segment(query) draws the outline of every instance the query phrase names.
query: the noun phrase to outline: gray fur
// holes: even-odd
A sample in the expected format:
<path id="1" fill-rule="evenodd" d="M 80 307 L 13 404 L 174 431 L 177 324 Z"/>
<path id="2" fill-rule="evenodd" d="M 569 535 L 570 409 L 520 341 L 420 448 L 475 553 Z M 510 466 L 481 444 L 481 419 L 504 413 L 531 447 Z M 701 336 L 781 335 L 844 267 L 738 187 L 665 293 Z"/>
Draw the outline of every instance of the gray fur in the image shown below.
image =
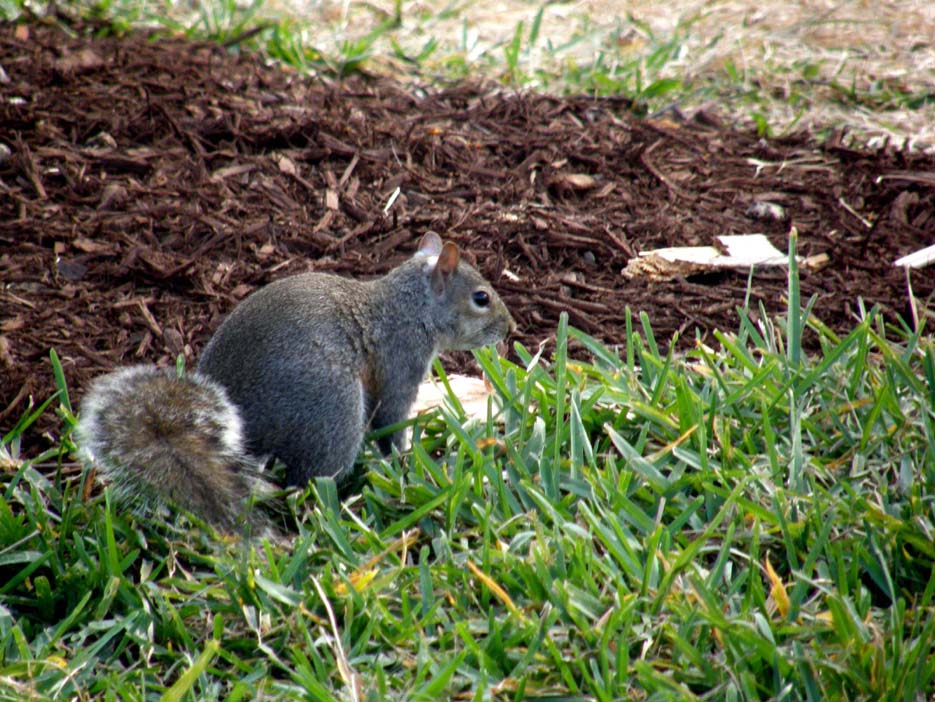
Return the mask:
<path id="1" fill-rule="evenodd" d="M 84 458 L 98 466 L 122 501 L 144 505 L 160 499 L 175 503 L 227 529 L 239 521 L 251 489 L 256 457 L 274 455 L 287 465 L 289 482 L 300 486 L 315 476 L 348 477 L 366 432 L 404 421 L 436 352 L 447 349 L 469 349 L 498 341 L 516 326 L 501 300 L 477 271 L 461 259 L 457 248 L 430 231 L 422 238 L 417 254 L 382 278 L 365 283 L 323 273 L 309 273 L 275 281 L 244 300 L 222 324 L 206 346 L 196 372 L 178 379 L 174 371 L 143 366 L 120 369 L 95 380 L 84 398 L 76 434 Z M 402 443 L 399 431 L 380 444 L 384 452 Z"/>
<path id="2" fill-rule="evenodd" d="M 404 420 L 435 354 L 442 349 L 469 349 L 501 340 L 514 324 L 499 298 L 477 271 L 463 261 L 433 290 L 442 244 L 429 239 L 417 255 L 382 278 L 365 282 L 314 272 L 282 279 L 262 288 L 241 303 L 214 334 L 201 357 L 198 371 L 223 386 L 244 417 L 246 444 L 255 455 L 274 455 L 288 465 L 288 481 L 301 485 L 314 476 L 346 477 L 350 472 L 367 428 L 378 429 Z M 471 301 L 471 293 L 482 288 L 492 298 L 488 309 L 478 309 Z M 402 440 L 401 433 L 380 444 L 383 451 Z"/>
<path id="3" fill-rule="evenodd" d="M 135 366 L 120 369 L 95 380 L 84 397 L 75 434 L 83 458 L 97 466 L 105 480 L 112 484 L 117 502 L 141 508 L 166 499 L 222 526 L 232 527 L 250 492 L 251 484 L 249 473 L 253 462 L 245 452 L 239 415 L 221 387 L 195 374 L 178 379 L 175 369 L 161 369 L 151 366 Z"/>

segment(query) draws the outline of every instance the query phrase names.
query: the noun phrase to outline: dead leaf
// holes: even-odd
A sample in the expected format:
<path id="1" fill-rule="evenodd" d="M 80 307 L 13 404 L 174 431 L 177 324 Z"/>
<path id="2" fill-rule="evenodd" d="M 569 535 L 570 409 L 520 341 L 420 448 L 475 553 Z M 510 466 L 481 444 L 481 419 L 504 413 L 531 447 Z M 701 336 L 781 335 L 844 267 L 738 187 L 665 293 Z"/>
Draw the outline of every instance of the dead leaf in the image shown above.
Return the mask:
<path id="1" fill-rule="evenodd" d="M 4 319 L 0 324 L 0 331 L 17 331 L 25 326 L 23 318 L 18 315 L 9 319 Z"/>
<path id="2" fill-rule="evenodd" d="M 235 164 L 219 168 L 212 172 L 210 179 L 214 182 L 218 182 L 230 177 L 234 177 L 251 172 L 256 168 L 256 164 Z M 282 164 L 280 163 L 280 168 L 282 171 Z"/>
<path id="3" fill-rule="evenodd" d="M 903 266 L 911 268 L 921 268 L 935 262 L 935 245 L 931 245 L 916 251 L 900 258 L 894 262 L 894 266 Z"/>
<path id="4" fill-rule="evenodd" d="M 791 603 L 785 586 L 782 580 L 774 570 L 768 557 L 766 557 L 764 565 L 766 570 L 767 576 L 771 584 L 770 591 L 770 595 L 775 603 L 778 612 L 783 619 L 787 616 L 791 608 Z"/>
<path id="5" fill-rule="evenodd" d="M 273 157 L 277 164 L 279 169 L 283 174 L 291 176 L 298 176 L 298 169 L 294 161 L 282 154 L 278 154 Z"/>
<path id="6" fill-rule="evenodd" d="M 91 49 L 86 47 L 81 49 L 74 53 L 67 54 L 56 62 L 56 66 L 62 73 L 71 73 L 83 70 L 90 70 L 98 68 L 105 65 L 105 61 L 96 53 Z"/>
<path id="7" fill-rule="evenodd" d="M 559 188 L 564 187 L 573 190 L 583 191 L 592 189 L 598 186 L 598 181 L 593 177 L 587 174 L 578 173 L 576 174 L 564 174 L 557 177 L 553 181 Z"/>
<path id="8" fill-rule="evenodd" d="M 718 242 L 727 250 L 726 254 L 714 246 L 670 247 L 640 252 L 639 257 L 630 259 L 622 274 L 628 278 L 645 277 L 656 279 L 665 279 L 693 274 L 701 271 L 721 269 L 748 269 L 752 267 L 777 266 L 787 265 L 789 257 L 773 246 L 763 234 L 742 235 L 722 235 L 717 237 Z"/>
<path id="9" fill-rule="evenodd" d="M 71 242 L 73 247 L 86 253 L 112 253 L 113 249 L 110 245 L 102 243 L 83 237 L 79 237 Z"/>
<path id="10" fill-rule="evenodd" d="M 483 378 L 476 378 L 460 375 L 449 375 L 448 380 L 451 388 L 469 418 L 484 420 L 487 416 L 487 406 L 488 398 L 494 393 L 491 387 Z M 410 412 L 410 416 L 415 416 L 435 408 L 443 404 L 447 397 L 447 392 L 443 384 L 435 380 L 427 380 L 420 384 L 417 398 Z"/>
<path id="11" fill-rule="evenodd" d="M 0 363 L 7 368 L 13 368 L 15 364 L 15 360 L 11 351 L 11 345 L 8 337 L 0 335 Z"/>
<path id="12" fill-rule="evenodd" d="M 756 219 L 775 221 L 783 221 L 786 217 L 786 212 L 784 207 L 776 203 L 768 201 L 758 200 L 750 204 L 745 211 L 746 216 Z"/>

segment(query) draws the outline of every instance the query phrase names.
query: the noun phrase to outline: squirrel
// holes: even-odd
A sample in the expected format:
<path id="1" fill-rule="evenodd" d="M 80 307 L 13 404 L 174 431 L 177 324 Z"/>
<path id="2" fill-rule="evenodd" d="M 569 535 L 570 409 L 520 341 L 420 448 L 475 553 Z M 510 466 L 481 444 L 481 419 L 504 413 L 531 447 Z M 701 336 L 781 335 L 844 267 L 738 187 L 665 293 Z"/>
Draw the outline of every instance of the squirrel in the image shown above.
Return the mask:
<path id="1" fill-rule="evenodd" d="M 193 373 L 182 375 L 171 369 L 143 365 L 121 368 L 94 380 L 82 400 L 75 436 L 82 460 L 97 467 L 119 501 L 146 505 L 153 502 L 174 504 L 225 530 L 241 521 L 263 459 L 275 458 L 285 463 L 287 484 L 300 487 L 316 476 L 331 476 L 340 482 L 350 475 L 368 428 L 375 430 L 404 421 L 437 351 L 466 350 L 498 342 L 517 326 L 493 287 L 462 256 L 457 246 L 428 231 L 422 237 L 415 255 L 380 278 L 363 282 L 317 271 L 282 278 L 259 289 L 239 303 L 211 337 Z M 402 447 L 405 432 L 397 431 L 377 442 L 383 454 Z"/>

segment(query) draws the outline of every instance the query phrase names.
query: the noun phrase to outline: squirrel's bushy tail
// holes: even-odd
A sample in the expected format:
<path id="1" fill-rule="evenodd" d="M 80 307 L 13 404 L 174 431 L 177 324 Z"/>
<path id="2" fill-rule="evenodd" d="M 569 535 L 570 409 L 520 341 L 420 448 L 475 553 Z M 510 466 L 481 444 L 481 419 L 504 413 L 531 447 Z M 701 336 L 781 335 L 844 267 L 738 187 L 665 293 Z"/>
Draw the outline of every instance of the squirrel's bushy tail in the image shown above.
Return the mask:
<path id="1" fill-rule="evenodd" d="M 112 484 L 115 497 L 123 503 L 140 509 L 164 502 L 173 503 L 222 528 L 232 528 L 243 515 L 252 487 L 251 474 L 256 467 L 245 451 L 240 416 L 222 388 L 195 372 L 180 378 L 174 369 L 162 369 L 151 366 L 135 366 L 117 370 L 94 380 L 81 403 L 80 419 L 75 432 L 81 455 L 95 465 L 105 480 Z"/>

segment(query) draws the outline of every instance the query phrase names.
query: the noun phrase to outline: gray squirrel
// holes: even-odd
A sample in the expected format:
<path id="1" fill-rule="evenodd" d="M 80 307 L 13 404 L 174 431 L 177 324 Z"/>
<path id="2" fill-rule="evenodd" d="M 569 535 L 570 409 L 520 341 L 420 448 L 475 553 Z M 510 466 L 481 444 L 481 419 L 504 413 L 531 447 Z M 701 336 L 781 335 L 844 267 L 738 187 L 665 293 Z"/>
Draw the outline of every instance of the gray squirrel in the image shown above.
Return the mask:
<path id="1" fill-rule="evenodd" d="M 504 304 L 488 282 L 462 258 L 456 245 L 429 231 L 421 239 L 416 254 L 381 278 L 363 282 L 318 272 L 295 275 L 265 285 L 243 300 L 212 335 L 194 372 L 180 377 L 176 370 L 134 365 L 94 379 L 82 401 L 75 435 L 82 458 L 99 469 L 120 502 L 171 502 L 222 528 L 232 528 L 243 516 L 262 457 L 276 457 L 285 464 L 288 484 L 302 486 L 315 476 L 332 476 L 339 481 L 350 474 L 368 428 L 379 429 L 404 421 L 435 355 L 442 350 L 466 350 L 501 341 L 516 325 Z M 402 445 L 403 432 L 398 431 L 378 442 L 383 453 Z"/>

